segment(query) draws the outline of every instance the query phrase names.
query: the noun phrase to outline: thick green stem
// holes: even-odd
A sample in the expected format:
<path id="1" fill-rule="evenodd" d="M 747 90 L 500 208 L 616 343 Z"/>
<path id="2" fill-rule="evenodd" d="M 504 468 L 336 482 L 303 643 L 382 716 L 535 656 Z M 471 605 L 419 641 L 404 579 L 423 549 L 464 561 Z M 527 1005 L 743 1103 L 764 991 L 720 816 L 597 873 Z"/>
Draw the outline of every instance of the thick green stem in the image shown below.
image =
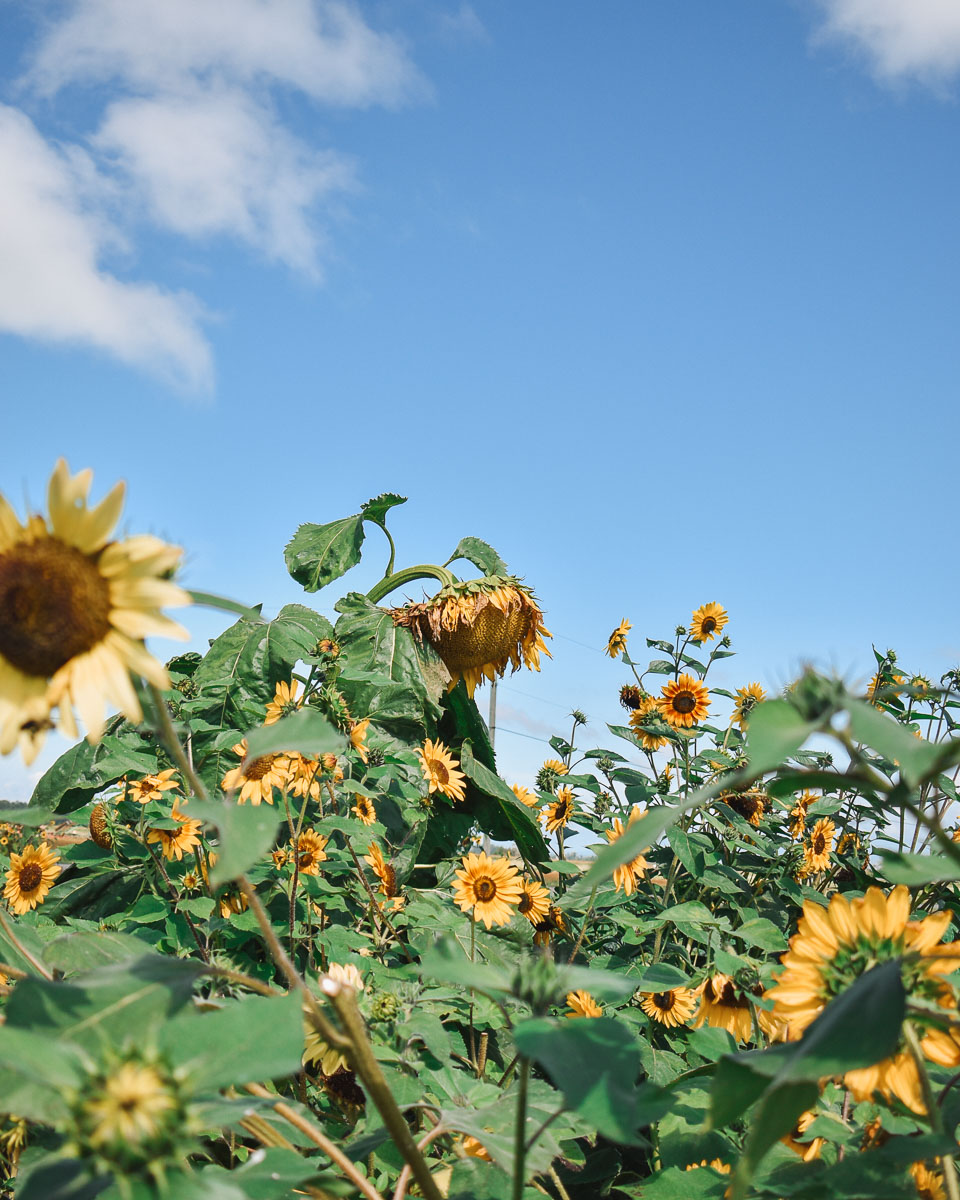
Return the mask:
<path id="1" fill-rule="evenodd" d="M 515 1130 L 514 1171 L 512 1194 L 512 1200 L 522 1200 L 525 1180 L 526 1146 L 526 1120 L 527 1098 L 530 1068 L 530 1060 L 523 1056 L 520 1063 Z"/>
<path id="2" fill-rule="evenodd" d="M 452 586 L 456 581 L 455 576 L 445 568 L 432 564 L 419 564 L 389 575 L 376 584 L 367 594 L 367 598 L 373 603 L 377 603 L 395 589 L 406 584 L 419 579 L 432 578 L 440 582 L 441 587 Z"/>

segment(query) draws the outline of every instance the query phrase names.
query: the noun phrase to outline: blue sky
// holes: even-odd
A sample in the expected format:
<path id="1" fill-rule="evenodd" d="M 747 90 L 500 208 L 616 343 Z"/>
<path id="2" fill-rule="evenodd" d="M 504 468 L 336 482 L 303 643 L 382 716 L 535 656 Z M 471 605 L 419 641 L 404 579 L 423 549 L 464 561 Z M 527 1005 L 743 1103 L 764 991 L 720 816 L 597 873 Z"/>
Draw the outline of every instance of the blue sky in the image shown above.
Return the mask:
<path id="1" fill-rule="evenodd" d="M 707 599 L 724 603 L 738 652 L 717 685 L 784 685 L 808 659 L 862 681 L 871 671 L 870 643 L 895 646 L 909 665 L 937 676 L 960 657 L 954 614 L 958 577 L 948 516 L 955 486 L 958 249 L 960 15 L 944 0 L 689 0 L 612 0 L 601 8 L 569 2 L 336 4 L 305 0 L 0 0 L 0 385 L 4 415 L 0 491 L 39 503 L 55 458 L 96 469 L 96 489 L 129 480 L 128 529 L 155 531 L 187 547 L 186 583 L 275 608 L 302 595 L 283 570 L 282 546 L 300 522 L 333 520 L 384 489 L 411 497 L 392 517 L 402 562 L 443 561 L 464 533 L 485 537 L 537 591 L 557 638 L 542 676 L 516 675 L 500 692 L 502 773 L 528 782 L 547 748 L 538 741 L 579 704 L 596 730 L 621 717 L 615 697 L 626 672 L 599 652 L 621 616 L 632 619 L 638 659 L 643 634 L 663 637 Z M 343 586 L 367 590 L 383 566 L 374 530 L 365 564 Z M 0 763 L 0 793 L 25 797 L 30 777 L 10 760 Z M 226 620 L 197 611 L 186 618 L 201 646 Z M 341 591 L 314 598 L 327 611 Z"/>

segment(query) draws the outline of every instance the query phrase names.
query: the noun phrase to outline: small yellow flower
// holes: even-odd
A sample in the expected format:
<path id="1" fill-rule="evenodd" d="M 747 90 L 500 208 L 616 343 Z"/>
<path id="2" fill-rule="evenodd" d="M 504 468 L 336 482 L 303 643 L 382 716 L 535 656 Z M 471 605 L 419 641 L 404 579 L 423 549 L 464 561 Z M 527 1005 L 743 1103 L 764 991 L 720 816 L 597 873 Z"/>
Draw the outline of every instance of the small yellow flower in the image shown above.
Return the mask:
<path id="1" fill-rule="evenodd" d="M 241 765 L 228 771 L 221 783 L 225 791 L 241 790 L 236 803 L 243 804 L 249 800 L 254 807 L 263 802 L 274 804 L 274 789 L 283 790 L 287 787 L 288 761 L 277 753 L 256 758 L 245 767 Z M 231 748 L 242 761 L 247 755 L 247 740 L 243 740 Z"/>
<path id="2" fill-rule="evenodd" d="M 548 891 L 540 882 L 523 879 L 520 884 L 522 891 L 518 906 L 519 912 L 524 916 L 535 926 L 544 920 L 548 915 L 550 907 Z"/>
<path id="3" fill-rule="evenodd" d="M 352 723 L 349 735 L 351 746 L 357 753 L 363 763 L 367 763 L 369 755 L 365 743 L 366 736 L 370 722 L 369 717 Z"/>
<path id="4" fill-rule="evenodd" d="M 432 795 L 437 790 L 457 803 L 465 800 L 465 776 L 457 767 L 457 763 L 443 742 L 427 739 L 421 749 L 417 751 L 421 764 L 421 771 L 428 784 L 428 793 Z"/>
<path id="5" fill-rule="evenodd" d="M 623 890 L 627 896 L 632 895 L 638 884 L 644 877 L 649 865 L 642 852 L 628 862 L 617 867 L 613 876 L 616 890 Z M 619 840 L 630 827 L 645 814 L 646 810 L 634 805 L 629 815 L 626 827 L 620 817 L 613 818 L 611 829 L 605 831 L 606 840 L 612 844 Z"/>
<path id="6" fill-rule="evenodd" d="M 835 825 L 829 818 L 821 818 L 814 826 L 810 836 L 810 840 L 805 849 L 804 866 L 810 874 L 826 870 L 830 863 L 830 856 L 835 835 Z"/>
<path id="7" fill-rule="evenodd" d="M 583 990 L 570 991 L 566 996 L 566 1002 L 569 1010 L 563 1015 L 568 1019 L 581 1018 L 598 1018 L 603 1016 L 603 1009 L 594 999 L 591 994 Z"/>
<path id="8" fill-rule="evenodd" d="M 28 844 L 19 855 L 15 852 L 10 854 L 10 867 L 6 873 L 6 881 L 3 894 L 12 912 L 20 916 L 43 903 L 50 889 L 56 881 L 60 872 L 60 855 L 42 840 L 37 847 Z"/>
<path id="9" fill-rule="evenodd" d="M 566 775 L 568 772 L 568 768 L 561 760 L 555 759 L 548 759 L 543 762 L 542 770 L 550 771 L 557 775 Z"/>
<path id="10" fill-rule="evenodd" d="M 576 813 L 574 795 L 571 789 L 566 787 L 562 787 L 557 790 L 555 799 L 547 804 L 541 812 L 541 818 L 547 832 L 555 832 L 565 827 Z"/>
<path id="11" fill-rule="evenodd" d="M 737 698 L 733 715 L 731 719 L 732 724 L 737 724 L 741 730 L 746 729 L 749 714 L 756 705 L 763 702 L 766 697 L 766 692 L 758 682 L 754 682 L 737 689 Z"/>
<path id="12" fill-rule="evenodd" d="M 366 825 L 372 825 L 376 820 L 377 815 L 375 806 L 372 800 L 368 797 L 359 794 L 355 794 L 356 802 L 351 810 L 357 818 Z"/>
<path id="13" fill-rule="evenodd" d="M 643 695 L 629 717 L 629 725 L 641 740 L 642 747 L 645 751 L 653 752 L 665 746 L 668 740 L 665 736 L 647 732 L 643 727 L 653 715 L 659 715 L 659 706 L 656 698 L 649 695 Z"/>
<path id="14" fill-rule="evenodd" d="M 298 699 L 299 681 L 293 679 L 289 684 L 280 680 L 276 685 L 274 699 L 267 705 L 264 725 L 270 725 L 275 723 L 285 716 L 294 713 L 300 709 L 302 701 Z"/>
<path id="15" fill-rule="evenodd" d="M 617 658 L 626 649 L 627 641 L 627 635 L 633 624 L 628 619 L 624 618 L 617 627 L 610 635 L 606 649 L 606 654 L 612 658 Z"/>
<path id="16" fill-rule="evenodd" d="M 711 640 L 721 633 L 728 621 L 728 615 L 722 606 L 715 602 L 710 602 L 695 610 L 692 615 L 690 629 L 690 637 L 692 641 L 700 643 Z"/>
<path id="17" fill-rule="evenodd" d="M 328 859 L 324 849 L 329 839 L 316 833 L 312 828 L 301 831 L 295 843 L 292 839 L 288 844 L 288 854 L 291 860 L 296 862 L 299 875 L 318 875 L 320 871 L 320 864 Z"/>
<path id="18" fill-rule="evenodd" d="M 388 898 L 397 897 L 397 878 L 395 869 L 389 864 L 385 860 L 379 846 L 376 842 L 371 842 L 368 847 L 368 853 L 363 860 L 370 865 L 381 884 L 380 891 Z"/>
<path id="19" fill-rule="evenodd" d="M 685 988 L 677 988 L 655 993 L 642 993 L 640 1004 L 641 1008 L 651 1019 L 670 1028 L 686 1024 L 694 1013 L 697 1006 L 697 993 L 693 990 Z"/>
<path id="20" fill-rule="evenodd" d="M 184 853 L 200 845 L 199 833 L 202 827 L 202 821 L 189 818 L 180 812 L 174 804 L 170 817 L 179 823 L 179 829 L 151 829 L 147 834 L 147 844 L 159 843 L 164 858 L 168 860 L 176 859 L 181 862 Z"/>
<path id="21" fill-rule="evenodd" d="M 176 769 L 170 768 L 153 775 L 148 775 L 137 781 L 124 780 L 126 794 L 121 797 L 144 805 L 151 800 L 163 800 L 165 791 L 178 788 L 180 784 L 173 778 Z"/>
<path id="22" fill-rule="evenodd" d="M 513 784 L 512 790 L 520 802 L 529 807 L 535 807 L 538 801 L 536 796 L 529 789 L 518 784 Z"/>
<path id="23" fill-rule="evenodd" d="M 305 1065 L 317 1065 L 322 1075 L 331 1076 L 341 1070 L 349 1070 L 348 1060 L 340 1049 L 329 1046 L 315 1029 L 305 1010 L 305 1049 L 302 1060 Z M 326 975 L 344 986 L 348 986 L 358 992 L 365 991 L 365 984 L 358 968 L 352 964 L 330 963 Z"/>

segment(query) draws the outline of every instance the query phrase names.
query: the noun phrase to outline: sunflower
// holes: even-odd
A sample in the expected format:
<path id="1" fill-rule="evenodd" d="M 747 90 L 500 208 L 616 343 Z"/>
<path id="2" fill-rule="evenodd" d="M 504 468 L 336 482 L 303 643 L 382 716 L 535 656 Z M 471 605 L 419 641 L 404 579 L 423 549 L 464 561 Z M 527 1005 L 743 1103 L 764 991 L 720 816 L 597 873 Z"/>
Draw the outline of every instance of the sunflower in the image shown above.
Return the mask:
<path id="1" fill-rule="evenodd" d="M 525 917 L 536 927 L 549 913 L 549 892 L 540 882 L 524 879 L 521 882 L 521 894 L 518 905 L 519 911 Z"/>
<path id="2" fill-rule="evenodd" d="M 718 1158 L 711 1160 L 704 1159 L 697 1163 L 690 1163 L 683 1169 L 686 1171 L 696 1170 L 702 1168 L 710 1168 L 724 1174 L 730 1174 L 732 1170 L 731 1166 Z"/>
<path id="3" fill-rule="evenodd" d="M 226 792 L 241 789 L 237 804 L 244 804 L 249 800 L 254 807 L 263 802 L 274 804 L 274 788 L 285 790 L 288 784 L 288 759 L 278 754 L 261 756 L 244 766 L 243 761 L 247 755 L 247 742 L 245 738 L 231 749 L 241 760 L 241 764 L 227 772 L 220 784 Z"/>
<path id="4" fill-rule="evenodd" d="M 349 1070 L 348 1060 L 339 1049 L 329 1046 L 315 1029 L 305 1009 L 305 1049 L 302 1060 L 305 1065 L 314 1064 L 319 1065 L 320 1071 L 324 1076 L 331 1076 L 341 1070 Z M 326 973 L 328 977 L 359 992 L 365 991 L 365 984 L 358 968 L 352 964 L 330 963 Z"/>
<path id="5" fill-rule="evenodd" d="M 815 823 L 811 833 L 809 842 L 805 848 L 804 867 L 806 873 L 814 873 L 825 870 L 829 865 L 831 852 L 835 835 L 835 825 L 829 818 L 822 818 Z"/>
<path id="6" fill-rule="evenodd" d="M 553 936 L 558 933 L 566 933 L 567 928 L 564 916 L 561 910 L 552 904 L 545 917 L 535 925 L 534 943 L 539 946 L 549 945 Z"/>
<path id="7" fill-rule="evenodd" d="M 858 834 L 853 831 L 847 831 L 841 837 L 837 845 L 836 851 L 839 856 L 849 852 L 850 854 L 855 855 L 859 853 L 861 845 L 861 840 Z"/>
<path id="8" fill-rule="evenodd" d="M 529 789 L 518 784 L 513 784 L 512 790 L 519 801 L 528 807 L 535 807 L 537 803 L 537 798 Z"/>
<path id="9" fill-rule="evenodd" d="M 184 853 L 200 845 L 199 832 L 202 826 L 202 821 L 189 818 L 180 812 L 174 803 L 171 813 L 171 818 L 179 823 L 179 829 L 150 829 L 147 835 L 147 844 L 159 843 L 164 859 L 182 861 Z"/>
<path id="10" fill-rule="evenodd" d="M 555 799 L 547 804 L 541 812 L 540 818 L 544 825 L 547 832 L 555 832 L 564 828 L 575 815 L 575 803 L 573 791 L 566 787 L 561 787 L 556 792 Z"/>
<path id="11" fill-rule="evenodd" d="M 461 1147 L 465 1155 L 491 1162 L 492 1160 L 489 1153 L 480 1141 L 471 1135 L 466 1135 L 461 1142 Z"/>
<path id="12" fill-rule="evenodd" d="M 548 759 L 544 761 L 541 769 L 552 772 L 558 776 L 562 776 L 568 774 L 568 769 L 566 765 L 562 760 L 556 759 Z"/>
<path id="13" fill-rule="evenodd" d="M 728 615 L 722 606 L 715 602 L 710 602 L 695 610 L 692 615 L 690 629 L 690 640 L 700 643 L 711 640 L 721 632 L 728 621 Z"/>
<path id="14" fill-rule="evenodd" d="M 642 749 L 651 753 L 666 745 L 668 740 L 665 736 L 650 732 L 644 727 L 649 725 L 651 716 L 656 717 L 660 716 L 658 701 L 653 696 L 643 695 L 628 719 L 630 727 L 641 740 Z"/>
<path id="15" fill-rule="evenodd" d="M 189 870 L 183 874 L 181 881 L 181 886 L 184 891 L 189 892 L 197 890 L 200 885 L 200 878 L 197 872 L 193 870 Z"/>
<path id="16" fill-rule="evenodd" d="M 319 874 L 320 864 L 327 859 L 325 848 L 329 839 L 316 833 L 312 828 L 301 831 L 296 841 L 292 840 L 288 843 L 288 854 L 291 861 L 296 861 L 299 874 L 315 876 Z"/>
<path id="17" fill-rule="evenodd" d="M 165 791 L 178 788 L 179 784 L 173 777 L 177 771 L 173 768 L 163 770 L 156 774 L 146 775 L 142 779 L 134 781 L 125 779 L 123 782 L 124 792 L 121 798 L 144 804 L 151 800 L 163 800 Z"/>
<path id="18" fill-rule="evenodd" d="M 882 703 L 902 693 L 907 684 L 904 675 L 877 672 L 872 677 L 867 687 L 865 697 L 868 701 L 876 707 L 881 707 Z"/>
<path id="19" fill-rule="evenodd" d="M 377 816 L 375 805 L 371 799 L 358 793 L 355 796 L 356 802 L 352 808 L 354 815 L 364 824 L 369 826 L 376 822 Z"/>
<path id="20" fill-rule="evenodd" d="M 803 838 L 806 827 L 806 814 L 810 805 L 821 798 L 815 793 L 806 790 L 797 797 L 796 803 L 790 814 L 792 820 L 789 828 L 793 840 L 799 840 Z"/>
<path id="21" fill-rule="evenodd" d="M 225 920 L 229 920 L 232 916 L 237 915 L 247 910 L 248 906 L 248 901 L 246 896 L 235 884 L 224 890 L 218 898 L 218 908 L 220 917 Z"/>
<path id="22" fill-rule="evenodd" d="M 288 684 L 282 681 L 277 683 L 273 700 L 267 705 L 264 725 L 274 724 L 282 718 L 299 710 L 302 705 L 302 700 L 298 700 L 299 682 L 294 679 Z"/>
<path id="23" fill-rule="evenodd" d="M 590 993 L 582 990 L 568 992 L 565 999 L 569 1010 L 563 1015 L 569 1019 L 584 1017 L 589 1018 L 598 1018 L 603 1016 L 603 1008 L 598 1005 Z"/>
<path id="24" fill-rule="evenodd" d="M 522 665 L 539 672 L 541 653 L 551 656 L 543 639 L 552 636 L 543 624 L 543 614 L 531 590 L 514 577 L 493 575 L 482 579 L 449 585 L 428 601 L 391 611 L 394 621 L 411 629 L 416 637 L 429 643 L 440 656 L 451 675 L 450 691 L 461 677 L 471 698 L 478 683 L 503 676 L 509 664 L 515 672 Z"/>
<path id="25" fill-rule="evenodd" d="M 352 722 L 350 727 L 349 738 L 352 747 L 357 753 L 364 765 L 368 762 L 369 752 L 365 744 L 366 736 L 370 722 L 369 717 L 362 720 Z"/>
<path id="26" fill-rule="evenodd" d="M 909 1170 L 915 1184 L 917 1195 L 921 1200 L 947 1200 L 942 1173 L 929 1169 L 922 1161 L 911 1164 Z"/>
<path id="27" fill-rule="evenodd" d="M 656 702 L 662 716 L 671 725 L 678 728 L 689 728 L 696 724 L 707 715 L 709 707 L 708 689 L 703 682 L 684 672 L 677 680 L 669 682 L 663 686 L 661 696 Z"/>
<path id="28" fill-rule="evenodd" d="M 606 649 L 606 654 L 612 658 L 616 659 L 620 654 L 626 650 L 627 640 L 627 635 L 633 624 L 628 619 L 624 618 L 617 627 L 610 635 Z"/>
<path id="29" fill-rule="evenodd" d="M 641 994 L 640 1007 L 652 1020 L 671 1028 L 686 1024 L 697 1008 L 697 993 L 693 990 L 685 988 L 676 988 L 661 992 Z"/>
<path id="30" fill-rule="evenodd" d="M 91 812 L 88 824 L 90 836 L 96 845 L 105 850 L 112 850 L 114 846 L 114 837 L 107 805 L 102 802 L 96 804 Z"/>
<path id="31" fill-rule="evenodd" d="M 454 901 L 464 912 L 473 911 L 473 921 L 482 920 L 488 930 L 492 924 L 500 925 L 507 924 L 513 915 L 513 910 L 520 902 L 522 890 L 518 869 L 505 860 L 495 860 L 482 851 L 478 854 L 470 854 L 462 858 L 462 868 L 456 872 L 457 882 L 454 886 Z"/>
<path id="32" fill-rule="evenodd" d="M 710 1026 L 724 1029 L 732 1035 L 737 1042 L 744 1042 L 750 1039 L 752 1032 L 751 1007 L 749 1002 L 730 977 L 721 973 L 716 973 L 705 980 L 700 986 L 701 1006 L 694 1022 L 695 1028 L 706 1024 Z"/>
<path id="33" fill-rule="evenodd" d="M 808 1111 L 801 1115 L 789 1133 L 779 1140 L 806 1162 L 820 1157 L 822 1148 L 825 1143 L 824 1137 L 814 1137 L 809 1142 L 800 1140 L 816 1119 L 816 1112 Z"/>
<path id="34" fill-rule="evenodd" d="M 617 867 L 613 875 L 616 890 L 623 890 L 628 897 L 635 891 L 638 883 L 642 881 L 649 865 L 642 852 L 628 862 Z M 620 817 L 613 818 L 611 829 L 604 831 L 608 842 L 612 844 L 621 838 L 626 830 L 645 815 L 646 810 L 635 805 L 631 810 L 625 827 Z"/>
<path id="35" fill-rule="evenodd" d="M 275 769 L 283 774 L 285 782 L 285 790 L 289 790 L 294 796 L 320 801 L 322 793 L 322 784 L 321 780 L 322 770 L 321 763 L 316 759 L 297 752 L 287 751 L 275 760 Z"/>
<path id="36" fill-rule="evenodd" d="M 876 964 L 902 958 L 902 979 L 907 994 L 939 1007 L 954 1007 L 953 994 L 946 980 L 956 967 L 958 946 L 938 942 L 952 919 L 950 911 L 943 911 L 918 921 L 910 921 L 910 891 L 901 884 L 888 895 L 876 887 L 869 888 L 864 896 L 851 899 L 835 893 L 826 909 L 808 899 L 803 905 L 803 914 L 786 953 L 780 957 L 782 969 L 764 996 L 774 1002 L 773 1015 L 786 1021 L 790 1040 L 799 1038 L 830 1001 Z M 915 1062 L 907 1050 L 899 1049 L 894 1056 L 872 1066 L 846 1072 L 844 1082 L 856 1101 L 867 1101 L 877 1091 L 887 1099 L 895 1095 L 914 1111 L 923 1114 L 925 1108 Z M 919 1041 L 925 1056 L 943 1066 L 960 1066 L 960 1042 L 918 1014 L 914 1019 L 923 1035 Z"/>
<path id="37" fill-rule="evenodd" d="M 722 793 L 717 799 L 729 807 L 747 822 L 756 827 L 760 825 L 769 803 L 769 796 L 761 790 L 756 788 L 750 788 L 740 791 Z"/>
<path id="38" fill-rule="evenodd" d="M 155 1064 L 131 1059 L 115 1066 L 94 1086 L 88 1085 L 81 1106 L 81 1122 L 86 1128 L 85 1140 L 89 1146 L 112 1157 L 115 1147 L 125 1156 L 150 1157 L 160 1148 L 155 1143 L 166 1141 L 174 1129 L 179 1107 L 174 1083 Z"/>
<path id="39" fill-rule="evenodd" d="M 428 795 L 438 791 L 456 802 L 465 800 L 465 775 L 457 769 L 457 763 L 443 742 L 427 739 L 417 753 L 420 759 L 422 774 L 428 782 Z"/>
<path id="40" fill-rule="evenodd" d="M 389 864 L 385 860 L 379 846 L 376 842 L 371 842 L 368 847 L 368 853 L 364 860 L 373 870 L 381 884 L 380 891 L 388 898 L 397 897 L 397 878 L 395 869 Z"/>
<path id="41" fill-rule="evenodd" d="M 766 693 L 759 682 L 753 682 L 736 690 L 737 699 L 731 720 L 731 724 L 737 724 L 741 730 L 746 728 L 748 716 L 753 709 L 766 698 Z"/>
<path id="42" fill-rule="evenodd" d="M 619 697 L 619 701 L 622 706 L 629 711 L 635 710 L 646 695 L 643 689 L 637 685 L 633 684 L 623 684 L 620 690 Z"/>
<path id="43" fill-rule="evenodd" d="M 132 672 L 164 690 L 171 685 L 166 669 L 145 650 L 144 638 L 155 635 L 186 639 L 187 631 L 160 612 L 161 606 L 189 604 L 190 596 L 166 578 L 179 562 L 181 551 L 147 534 L 114 541 L 109 537 L 121 514 L 125 486 L 119 483 L 94 509 L 86 506 L 93 472 L 87 470 L 71 477 L 64 459 L 56 464 L 48 489 L 49 520 L 35 514 L 22 526 L 7 501 L 0 495 L 0 753 L 7 754 L 18 744 L 28 764 L 36 755 L 52 722 L 51 711 L 58 708 L 59 724 L 68 737 L 78 737 L 75 709 L 86 726 L 88 741 L 97 742 L 103 730 L 105 707 L 114 706 L 135 723 L 142 720 L 141 706 L 130 676 Z"/>
<path id="44" fill-rule="evenodd" d="M 21 915 L 43 903 L 51 887 L 56 881 L 60 872 L 59 861 L 61 855 L 42 840 L 37 847 L 26 845 L 21 853 L 10 853 L 10 866 L 7 871 L 3 895 L 13 913 Z"/>

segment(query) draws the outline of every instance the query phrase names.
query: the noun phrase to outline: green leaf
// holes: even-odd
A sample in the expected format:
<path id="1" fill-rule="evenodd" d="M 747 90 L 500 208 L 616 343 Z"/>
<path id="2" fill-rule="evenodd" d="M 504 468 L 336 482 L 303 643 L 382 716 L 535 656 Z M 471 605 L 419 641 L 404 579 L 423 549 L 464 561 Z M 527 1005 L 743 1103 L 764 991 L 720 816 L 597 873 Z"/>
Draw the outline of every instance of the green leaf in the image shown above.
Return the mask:
<path id="1" fill-rule="evenodd" d="M 392 493 L 383 493 L 361 505 L 361 516 L 365 519 L 371 521 L 384 528 L 386 515 L 391 508 L 406 503 L 408 498 Z"/>
<path id="2" fill-rule="evenodd" d="M 816 727 L 813 723 L 806 721 L 788 701 L 780 699 L 761 702 L 750 713 L 747 748 L 751 768 L 756 773 L 764 772 L 780 765 L 801 747 Z"/>
<path id="3" fill-rule="evenodd" d="M 474 1158 L 469 1158 L 464 1161 L 455 1160 L 448 1192 L 448 1200 L 510 1200 L 512 1193 L 512 1183 L 510 1177 L 496 1165 Z"/>
<path id="4" fill-rule="evenodd" d="M 265 755 L 293 751 L 310 756 L 319 756 L 326 753 L 342 753 L 347 747 L 347 738 L 315 708 L 307 707 L 285 716 L 271 725 L 259 727 L 246 734 L 248 749 L 245 764 Z"/>
<path id="5" fill-rule="evenodd" d="M 113 931 L 75 931 L 53 939 L 43 950 L 43 960 L 49 966 L 68 976 L 109 964 L 133 960 L 150 953 L 150 947 L 138 937 Z M 163 906 L 164 916 L 168 910 Z"/>
<path id="6" fill-rule="evenodd" d="M 622 1023 L 610 1017 L 563 1020 L 541 1018 L 522 1022 L 514 1029 L 514 1040 L 521 1053 L 534 1059 L 547 1070 L 553 1081 L 562 1092 L 567 1105 L 579 1113 L 604 1136 L 623 1144 L 636 1144 L 636 1080 L 640 1070 L 640 1056 L 636 1041 Z"/>
<path id="7" fill-rule="evenodd" d="M 677 988 L 689 986 L 689 977 L 682 971 L 676 967 L 666 963 L 656 963 L 643 968 L 640 977 L 632 980 L 635 989 L 650 993 L 667 991 Z"/>
<path id="8" fill-rule="evenodd" d="M 93 1200 L 112 1185 L 112 1177 L 108 1175 L 92 1176 L 88 1166 L 77 1159 L 61 1159 L 53 1161 L 46 1159 L 20 1167 L 17 1178 L 17 1200 Z"/>
<path id="9" fill-rule="evenodd" d="M 472 562 L 481 572 L 485 576 L 497 575 L 502 576 L 510 575 L 506 564 L 489 544 L 477 537 L 463 537 L 448 560 L 447 564 L 463 559 Z"/>
<path id="10" fill-rule="evenodd" d="M 309 1184 L 333 1191 L 337 1176 L 318 1170 L 317 1165 L 291 1150 L 272 1148 L 255 1152 L 242 1167 L 230 1173 L 230 1179 L 248 1200 L 285 1200 L 294 1189 Z"/>
<path id="11" fill-rule="evenodd" d="M 936 745 L 917 739 L 896 720 L 863 701 L 851 700 L 848 705 L 850 720 L 850 730 L 854 738 L 877 751 L 892 762 L 899 763 L 901 775 L 910 787 L 915 787 L 932 772 L 939 756 L 939 749 Z"/>
<path id="12" fill-rule="evenodd" d="M 299 1071 L 304 1047 L 304 1026 L 300 993 L 272 998 L 254 996 L 230 1003 L 223 1008 L 212 1012 L 185 1011 L 164 1025 L 159 1034 L 161 1048 L 166 1050 L 174 1063 L 185 1068 L 202 1087 L 210 1090 L 262 1080 L 283 1078 Z"/>
<path id="13" fill-rule="evenodd" d="M 550 857 L 550 852 L 544 841 L 539 828 L 528 807 L 522 804 L 503 780 L 474 757 L 471 744 L 465 741 L 460 748 L 461 769 L 469 781 L 486 797 L 493 801 L 495 808 L 489 805 L 478 807 L 476 815 L 482 827 L 494 837 L 512 839 L 523 857 L 531 862 L 542 862 Z"/>
<path id="14" fill-rule="evenodd" d="M 218 859 L 210 873 L 210 887 L 217 888 L 244 873 L 252 865 L 262 858 L 273 845 L 282 816 L 272 805 L 240 806 L 232 802 L 199 801 L 193 798 L 189 804 L 189 814 L 217 827 L 219 834 L 219 848 Z"/>
<path id="15" fill-rule="evenodd" d="M 309 592 L 315 592 L 341 576 L 360 560 L 364 535 L 362 514 L 358 514 L 323 525 L 302 524 L 285 548 L 284 555 L 287 568 L 291 576 Z"/>
<path id="16" fill-rule="evenodd" d="M 66 813 L 84 805 L 103 787 L 106 782 L 95 769 L 93 762 L 98 749 L 83 739 L 62 754 L 44 774 L 35 787 L 30 802 L 31 808 Z"/>
<path id="17" fill-rule="evenodd" d="M 882 860 L 881 875 L 893 884 L 905 884 L 910 887 L 918 887 L 930 883 L 954 881 L 960 879 L 960 865 L 943 855 L 929 854 L 909 854 L 881 849 L 877 850 Z"/>

